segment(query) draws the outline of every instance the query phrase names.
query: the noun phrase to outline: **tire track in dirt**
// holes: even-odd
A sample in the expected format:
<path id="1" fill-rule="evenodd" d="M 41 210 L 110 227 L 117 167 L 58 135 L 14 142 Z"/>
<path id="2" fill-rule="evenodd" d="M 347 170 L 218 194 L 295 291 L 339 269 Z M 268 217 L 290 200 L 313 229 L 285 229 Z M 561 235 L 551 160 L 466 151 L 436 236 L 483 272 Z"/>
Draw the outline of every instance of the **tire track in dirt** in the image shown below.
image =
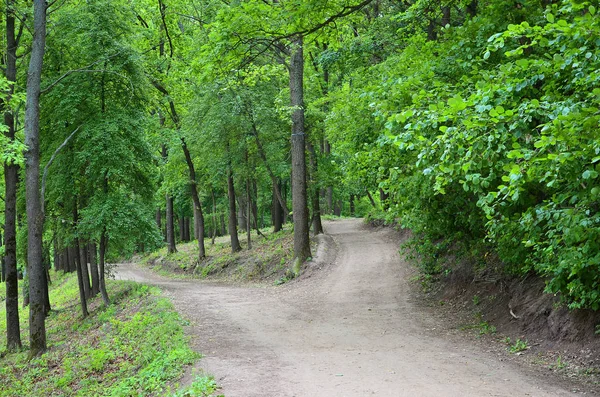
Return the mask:
<path id="1" fill-rule="evenodd" d="M 117 278 L 133 280 L 158 285 L 172 299 L 177 309 L 192 322 L 188 331 L 195 349 L 205 355 L 199 364 L 201 368 L 214 375 L 226 397 L 351 397 L 374 396 L 392 397 L 417 396 L 566 396 L 577 395 L 545 379 L 538 378 L 510 362 L 502 361 L 468 342 L 435 333 L 437 319 L 412 300 L 408 283 L 409 267 L 398 253 L 398 243 L 394 233 L 385 229 L 375 231 L 364 226 L 361 220 L 341 220 L 326 223 L 326 230 L 337 246 L 337 256 L 333 263 L 321 262 L 318 258 L 310 265 L 306 276 L 284 286 L 236 286 L 187 281 L 175 281 L 159 277 L 133 264 L 121 265 L 116 269 Z"/>

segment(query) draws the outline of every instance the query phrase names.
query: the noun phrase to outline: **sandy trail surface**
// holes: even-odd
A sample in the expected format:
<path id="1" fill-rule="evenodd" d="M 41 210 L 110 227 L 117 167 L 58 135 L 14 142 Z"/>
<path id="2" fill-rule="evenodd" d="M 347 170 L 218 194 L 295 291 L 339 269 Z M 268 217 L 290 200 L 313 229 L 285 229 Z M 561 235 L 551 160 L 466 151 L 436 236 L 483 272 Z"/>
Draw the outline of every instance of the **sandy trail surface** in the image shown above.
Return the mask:
<path id="1" fill-rule="evenodd" d="M 439 316 L 432 316 L 409 291 L 410 266 L 398 255 L 397 234 L 387 229 L 375 230 L 364 226 L 361 220 L 342 220 L 325 223 L 326 231 L 333 239 L 326 250 L 337 252 L 330 264 L 317 258 L 308 271 L 309 275 L 282 286 L 233 286 L 191 281 L 177 281 L 160 277 L 134 264 L 119 265 L 116 270 L 117 278 L 149 283 L 161 287 L 191 324 L 189 331 L 195 349 L 204 355 L 198 366 L 214 375 L 226 397 L 346 397 L 380 396 L 386 397 L 415 396 L 567 396 L 576 395 L 548 378 L 542 378 L 483 350 L 467 339 L 448 336 L 435 329 L 443 328 Z"/>

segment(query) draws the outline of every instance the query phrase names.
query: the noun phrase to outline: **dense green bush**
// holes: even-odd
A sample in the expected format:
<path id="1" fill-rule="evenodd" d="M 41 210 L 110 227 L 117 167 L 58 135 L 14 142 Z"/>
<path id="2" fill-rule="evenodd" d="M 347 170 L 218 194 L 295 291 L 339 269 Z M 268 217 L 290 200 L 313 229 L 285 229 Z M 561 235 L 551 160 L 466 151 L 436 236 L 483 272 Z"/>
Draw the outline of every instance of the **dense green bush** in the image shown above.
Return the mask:
<path id="1" fill-rule="evenodd" d="M 386 172 L 379 172 L 380 183 L 390 194 L 390 212 L 418 235 L 430 241 L 441 239 L 493 246 L 511 273 L 524 274 L 534 272 L 546 279 L 548 292 L 560 292 L 571 308 L 600 308 L 600 187 L 598 180 L 600 169 L 600 143 L 598 132 L 600 121 L 600 30 L 595 6 L 589 2 L 562 1 L 545 9 L 539 4 L 530 4 L 518 10 L 509 3 L 481 8 L 480 14 L 456 27 L 448 27 L 438 41 L 427 41 L 421 33 L 407 37 L 405 48 L 374 68 L 382 82 L 375 87 L 364 80 L 354 91 L 362 98 L 368 97 L 369 107 L 375 115 L 372 122 L 382 133 L 377 143 L 383 160 L 377 161 Z M 350 114 L 359 114 L 359 110 L 349 108 Z"/>

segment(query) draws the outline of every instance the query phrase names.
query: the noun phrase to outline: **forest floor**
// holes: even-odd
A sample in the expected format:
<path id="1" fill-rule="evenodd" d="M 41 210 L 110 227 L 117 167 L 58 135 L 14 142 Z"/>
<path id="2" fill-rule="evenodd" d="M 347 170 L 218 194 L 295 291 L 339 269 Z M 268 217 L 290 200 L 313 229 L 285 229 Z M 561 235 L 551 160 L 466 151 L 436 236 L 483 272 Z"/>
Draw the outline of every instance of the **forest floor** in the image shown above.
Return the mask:
<path id="1" fill-rule="evenodd" d="M 457 329 L 460 320 L 439 315 L 444 309 L 429 304 L 415 281 L 415 270 L 398 252 L 399 243 L 406 237 L 388 228 L 371 228 L 358 219 L 329 221 L 325 225 L 327 236 L 320 237 L 315 256 L 308 264 L 301 277 L 279 286 L 259 282 L 239 285 L 223 282 L 172 279 L 157 274 L 135 263 L 118 265 L 115 272 L 118 279 L 134 280 L 159 286 L 191 324 L 186 331 L 191 337 L 193 348 L 205 356 L 189 374 L 190 380 L 195 371 L 205 371 L 214 375 L 225 397 L 282 396 L 448 396 L 550 396 L 598 395 L 593 385 L 577 386 L 542 366 L 529 365 L 523 358 L 527 353 L 518 356 L 496 346 L 500 343 L 476 338 Z"/>

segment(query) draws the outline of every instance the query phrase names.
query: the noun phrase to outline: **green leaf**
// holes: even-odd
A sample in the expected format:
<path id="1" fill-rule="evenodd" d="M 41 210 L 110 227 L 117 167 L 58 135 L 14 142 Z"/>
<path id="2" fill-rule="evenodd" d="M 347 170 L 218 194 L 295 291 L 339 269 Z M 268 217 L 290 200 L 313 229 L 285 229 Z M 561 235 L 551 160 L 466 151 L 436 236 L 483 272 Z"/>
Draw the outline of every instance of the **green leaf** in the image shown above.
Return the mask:
<path id="1" fill-rule="evenodd" d="M 555 19 L 554 15 L 550 13 L 547 13 L 546 16 L 547 21 L 550 23 L 554 23 Z"/>
<path id="2" fill-rule="evenodd" d="M 483 59 L 486 60 L 490 58 L 491 54 L 489 50 L 485 52 L 483 56 Z"/>
<path id="3" fill-rule="evenodd" d="M 585 170 L 582 175 L 583 179 L 594 179 L 598 177 L 598 172 L 593 170 Z"/>

